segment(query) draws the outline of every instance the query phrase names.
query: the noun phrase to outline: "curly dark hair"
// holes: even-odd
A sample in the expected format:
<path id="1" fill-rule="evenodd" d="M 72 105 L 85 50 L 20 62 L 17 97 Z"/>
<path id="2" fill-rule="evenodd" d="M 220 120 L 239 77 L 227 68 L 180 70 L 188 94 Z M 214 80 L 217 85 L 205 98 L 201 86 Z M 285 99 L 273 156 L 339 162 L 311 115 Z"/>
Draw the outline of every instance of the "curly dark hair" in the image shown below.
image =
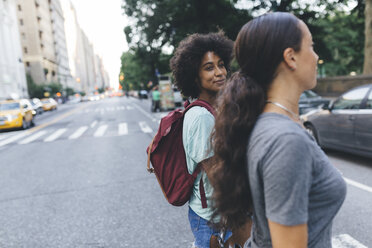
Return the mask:
<path id="1" fill-rule="evenodd" d="M 300 20 L 292 14 L 277 12 L 263 15 L 254 19 L 243 26 L 238 35 L 234 49 L 236 59 L 240 67 L 240 71 L 233 74 L 228 81 L 225 87 L 220 91 L 217 101 L 217 114 L 215 124 L 215 130 L 212 136 L 216 163 L 212 174 L 209 178 L 214 188 L 214 204 L 215 209 L 214 216 L 221 215 L 221 223 L 230 228 L 236 228 L 244 224 L 253 209 L 250 186 L 248 178 L 247 155 L 247 149 L 250 135 L 259 115 L 262 113 L 267 96 L 267 91 L 276 75 L 278 66 L 283 60 L 283 51 L 290 46 L 296 51 L 300 50 L 302 38 L 302 33 L 299 26 Z"/>
<path id="2" fill-rule="evenodd" d="M 213 52 L 219 56 L 224 62 L 226 70 L 229 71 L 230 67 L 230 62 L 232 58 L 233 42 L 225 36 L 223 32 L 221 31 L 217 33 L 201 34 L 193 34 L 181 41 L 173 56 L 170 61 L 170 66 L 176 85 L 185 97 L 196 98 L 200 95 L 200 88 L 196 80 L 198 77 L 199 69 L 203 56 L 208 52 Z"/>

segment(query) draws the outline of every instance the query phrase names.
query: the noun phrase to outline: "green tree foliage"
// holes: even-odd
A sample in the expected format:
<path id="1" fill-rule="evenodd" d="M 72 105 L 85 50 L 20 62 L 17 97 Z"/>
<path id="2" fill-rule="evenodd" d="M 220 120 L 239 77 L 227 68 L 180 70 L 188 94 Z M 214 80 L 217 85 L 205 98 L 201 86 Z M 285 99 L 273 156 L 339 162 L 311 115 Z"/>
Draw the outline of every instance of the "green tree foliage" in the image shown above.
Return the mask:
<path id="1" fill-rule="evenodd" d="M 222 28 L 228 37 L 235 39 L 238 32 L 243 24 L 249 20 L 251 16 L 248 11 L 235 8 L 236 0 L 179 0 L 175 1 L 171 0 L 125 0 L 123 7 L 125 14 L 135 22 L 132 25 L 125 28 L 125 34 L 130 45 L 136 45 L 140 47 L 145 47 L 148 51 L 152 49 L 161 49 L 164 45 L 175 46 L 190 33 L 202 33 L 215 32 Z"/>
<path id="2" fill-rule="evenodd" d="M 35 84 L 30 74 L 26 74 L 27 85 L 28 87 L 28 91 L 30 98 L 44 98 L 44 94 L 45 92 L 49 92 L 51 96 L 55 95 L 58 92 L 63 92 L 63 86 L 59 83 L 42 84 L 42 85 Z"/>
<path id="3" fill-rule="evenodd" d="M 30 74 L 26 74 L 26 78 L 27 82 L 28 91 L 30 98 L 43 98 L 44 90 L 42 85 L 36 85 L 33 80 Z"/>
<path id="4" fill-rule="evenodd" d="M 355 11 L 349 14 L 348 13 L 336 11 L 333 16 L 330 16 L 324 19 L 320 19 L 314 24 L 321 32 L 315 34 L 314 39 L 316 43 L 319 39 L 323 46 L 319 48 L 318 53 L 321 59 L 325 61 L 323 65 L 327 76 L 348 75 L 353 71 L 359 74 L 362 74 L 364 54 L 363 56 L 364 44 L 364 18 L 358 18 L 359 12 Z M 315 47 L 317 50 L 318 46 Z"/>
<path id="5" fill-rule="evenodd" d="M 124 53 L 122 57 L 122 70 L 125 74 L 125 82 L 130 82 L 138 89 L 141 83 L 145 83 L 150 80 L 155 81 L 154 76 L 155 68 L 159 69 L 160 73 L 169 72 L 168 61 L 160 62 L 161 58 L 167 59 L 171 56 L 164 56 L 163 52 L 165 47 L 171 50 L 184 38 L 189 34 L 198 32 L 203 33 L 213 32 L 223 29 L 228 37 L 234 40 L 242 25 L 254 17 L 270 11 L 281 11 L 292 12 L 307 24 L 313 35 L 316 51 L 324 62 L 324 67 L 327 75 L 338 75 L 347 74 L 351 71 L 360 72 L 363 63 L 364 21 L 364 0 L 316 0 L 312 1 L 292 0 L 256 0 L 250 1 L 222 0 L 123 0 L 123 11 L 129 18 L 132 24 L 124 29 L 127 40 L 131 48 L 130 52 Z M 350 2 L 359 3 L 350 13 L 345 12 L 347 6 Z"/>

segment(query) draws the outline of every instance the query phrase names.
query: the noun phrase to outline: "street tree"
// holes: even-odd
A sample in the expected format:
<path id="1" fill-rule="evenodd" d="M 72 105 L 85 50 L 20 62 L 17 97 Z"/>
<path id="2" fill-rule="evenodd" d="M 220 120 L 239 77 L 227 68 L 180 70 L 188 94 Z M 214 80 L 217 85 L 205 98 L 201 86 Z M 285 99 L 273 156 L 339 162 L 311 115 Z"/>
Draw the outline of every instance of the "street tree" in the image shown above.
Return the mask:
<path id="1" fill-rule="evenodd" d="M 365 33 L 364 60 L 363 73 L 366 74 L 372 74 L 372 0 L 365 0 Z"/>

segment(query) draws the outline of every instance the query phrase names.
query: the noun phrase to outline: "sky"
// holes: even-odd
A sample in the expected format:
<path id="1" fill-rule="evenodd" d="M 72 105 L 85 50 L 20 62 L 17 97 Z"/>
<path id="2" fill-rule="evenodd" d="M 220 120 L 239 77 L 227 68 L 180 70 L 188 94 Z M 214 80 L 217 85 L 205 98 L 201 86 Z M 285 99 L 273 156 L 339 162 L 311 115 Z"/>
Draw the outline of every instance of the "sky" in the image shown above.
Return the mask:
<path id="1" fill-rule="evenodd" d="M 109 75 L 110 79 L 111 87 L 118 88 L 118 77 L 121 63 L 120 59 L 122 52 L 127 51 L 128 47 L 123 30 L 126 25 L 126 19 L 121 8 L 122 0 L 71 0 L 76 10 L 78 22 L 81 27 L 94 47 L 95 53 L 102 57 L 104 66 Z M 70 1 L 68 0 L 60 0 L 63 1 Z"/>

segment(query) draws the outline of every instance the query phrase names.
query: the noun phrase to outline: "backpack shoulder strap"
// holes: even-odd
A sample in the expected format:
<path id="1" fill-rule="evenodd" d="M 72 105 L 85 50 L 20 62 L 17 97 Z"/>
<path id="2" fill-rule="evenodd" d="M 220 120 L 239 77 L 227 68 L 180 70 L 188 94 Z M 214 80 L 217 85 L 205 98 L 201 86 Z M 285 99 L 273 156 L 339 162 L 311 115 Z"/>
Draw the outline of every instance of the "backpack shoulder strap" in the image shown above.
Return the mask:
<path id="1" fill-rule="evenodd" d="M 185 106 L 184 114 L 191 108 L 195 106 L 198 106 L 206 108 L 213 116 L 216 116 L 216 114 L 215 110 L 212 105 L 211 105 L 207 102 L 203 100 L 198 99 L 193 102 L 190 104 L 187 100 L 186 102 L 184 106 Z"/>

